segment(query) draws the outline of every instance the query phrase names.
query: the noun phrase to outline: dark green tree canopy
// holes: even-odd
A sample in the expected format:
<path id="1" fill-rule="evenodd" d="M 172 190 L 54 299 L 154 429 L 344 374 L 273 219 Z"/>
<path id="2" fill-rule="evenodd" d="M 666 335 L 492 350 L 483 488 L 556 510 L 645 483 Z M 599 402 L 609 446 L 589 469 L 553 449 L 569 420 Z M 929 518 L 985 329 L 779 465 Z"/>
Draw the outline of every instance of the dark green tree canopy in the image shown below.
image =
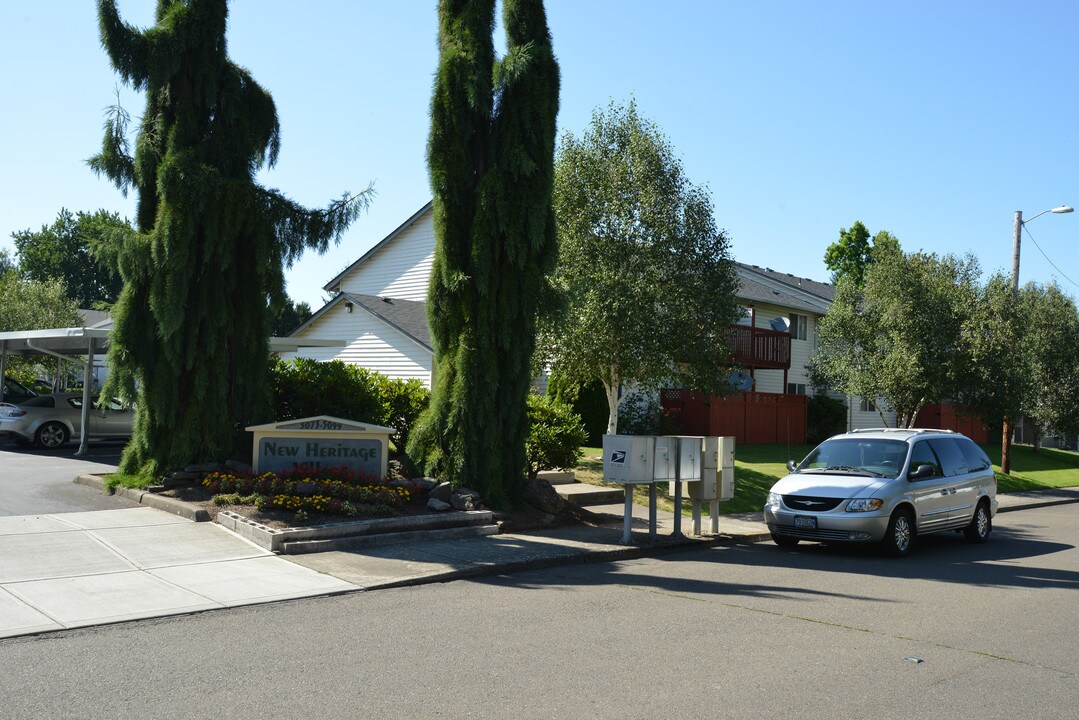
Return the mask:
<path id="1" fill-rule="evenodd" d="M 155 27 L 143 30 L 121 21 L 114 0 L 98 0 L 102 44 L 122 79 L 147 97 L 132 156 L 128 152 L 127 115 L 117 106 L 106 124 L 103 151 L 88 163 L 123 190 L 134 187 L 138 194 L 136 232 L 111 248 L 125 284 L 116 306 L 109 355 L 109 390 L 136 401 L 135 428 L 120 465 L 121 472 L 157 475 L 193 462 L 220 460 L 243 449 L 243 430 L 267 408 L 268 301 L 284 303 L 283 266 L 309 247 L 320 251 L 337 238 L 367 203 L 368 194 L 343 198 L 321 211 L 308 210 L 253 181 L 257 168 L 274 165 L 280 150 L 280 131 L 273 99 L 246 70 L 228 59 L 226 38 L 227 0 L 158 0 Z"/>
<path id="2" fill-rule="evenodd" d="M 439 7 L 439 60 L 432 102 L 428 157 L 433 194 L 436 249 L 427 306 L 435 354 L 434 385 L 430 407 L 414 432 L 409 450 L 428 472 L 448 481 L 476 488 L 493 507 L 505 506 L 523 488 L 530 364 L 535 344 L 536 315 L 548 288 L 547 277 L 556 260 L 551 194 L 559 79 L 542 0 L 505 0 L 502 8 L 508 54 L 496 63 L 493 38 L 495 0 L 441 0 Z"/>
<path id="3" fill-rule="evenodd" d="M 825 254 L 825 265 L 832 273 L 831 279 L 834 284 L 846 277 L 851 277 L 858 286 L 863 283 L 866 269 L 873 261 L 876 253 L 898 248 L 898 240 L 886 231 L 881 231 L 871 238 L 868 229 L 860 221 L 856 221 L 849 229 L 841 228 L 839 239 L 828 247 Z"/>
<path id="4" fill-rule="evenodd" d="M 633 101 L 594 112 L 590 128 L 579 138 L 568 132 L 563 136 L 557 157 L 554 195 L 560 255 L 555 281 L 565 303 L 565 314 L 544 332 L 544 348 L 559 371 L 583 383 L 600 380 L 606 389 L 609 413 L 608 432 L 617 431 L 617 406 L 636 389 L 654 390 L 669 382 L 707 391 L 722 391 L 730 365 L 730 327 L 742 313 L 735 300 L 738 286 L 727 234 L 716 227 L 711 200 L 706 190 L 691 184 L 669 141 L 654 124 L 640 116 Z"/>
<path id="5" fill-rule="evenodd" d="M 313 315 L 312 310 L 309 304 L 305 302 L 294 303 L 291 299 L 287 299 L 283 304 L 270 306 L 271 319 L 271 335 L 278 337 L 286 336 L 305 322 Z"/>
<path id="6" fill-rule="evenodd" d="M 80 212 L 73 214 L 65 208 L 60 211 L 54 223 L 35 232 L 28 229 L 12 234 L 18 253 L 20 271 L 27 277 L 35 280 L 62 279 L 71 298 L 80 308 L 90 308 L 102 304 L 110 305 L 118 299 L 122 283 L 114 258 L 109 253 L 109 248 L 120 245 L 132 231 L 130 224 L 116 213 L 100 210 L 94 213 Z M 103 255 L 97 252 L 97 248 L 103 248 Z"/>

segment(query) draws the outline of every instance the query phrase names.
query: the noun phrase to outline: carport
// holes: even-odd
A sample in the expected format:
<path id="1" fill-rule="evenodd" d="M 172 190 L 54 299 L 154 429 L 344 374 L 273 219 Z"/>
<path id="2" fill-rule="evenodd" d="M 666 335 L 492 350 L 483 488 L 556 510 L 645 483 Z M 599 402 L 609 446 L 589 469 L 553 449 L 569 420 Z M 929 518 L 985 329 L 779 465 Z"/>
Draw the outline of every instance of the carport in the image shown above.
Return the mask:
<path id="1" fill-rule="evenodd" d="M 89 417 L 91 406 L 91 388 L 94 369 L 103 365 L 98 358 L 107 352 L 112 321 L 105 320 L 92 326 L 64 328 L 0 332 L 0 380 L 5 376 L 7 356 L 48 356 L 83 365 L 83 398 L 81 412 L 81 426 L 84 430 L 89 427 Z M 326 347 L 345 347 L 344 340 L 303 339 L 272 337 L 268 339 L 271 353 L 298 352 L 301 348 Z M 85 455 L 88 448 L 88 433 L 84 431 L 80 433 L 80 443 L 76 455 Z M 0 381 L 0 402 L 3 402 L 3 383 Z"/>

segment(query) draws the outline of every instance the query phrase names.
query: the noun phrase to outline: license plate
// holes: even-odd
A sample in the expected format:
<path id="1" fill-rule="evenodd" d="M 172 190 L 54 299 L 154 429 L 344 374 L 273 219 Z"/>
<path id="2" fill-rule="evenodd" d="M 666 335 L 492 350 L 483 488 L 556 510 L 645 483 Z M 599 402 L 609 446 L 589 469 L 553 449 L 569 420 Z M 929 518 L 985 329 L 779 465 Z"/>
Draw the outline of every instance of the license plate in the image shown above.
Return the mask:
<path id="1" fill-rule="evenodd" d="M 817 529 L 817 518 L 810 516 L 794 516 L 794 528 Z"/>

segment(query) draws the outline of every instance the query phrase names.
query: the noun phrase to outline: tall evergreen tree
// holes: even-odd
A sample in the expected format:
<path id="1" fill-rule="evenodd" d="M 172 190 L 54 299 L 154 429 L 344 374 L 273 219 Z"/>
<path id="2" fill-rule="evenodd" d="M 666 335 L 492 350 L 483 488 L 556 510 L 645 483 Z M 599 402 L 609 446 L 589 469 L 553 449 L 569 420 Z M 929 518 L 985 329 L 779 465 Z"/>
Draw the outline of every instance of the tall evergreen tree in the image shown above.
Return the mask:
<path id="1" fill-rule="evenodd" d="M 132 186 L 138 191 L 136 229 L 114 248 L 124 285 L 115 309 L 109 356 L 111 390 L 137 401 L 134 431 L 120 464 L 123 473 L 159 474 L 188 463 L 225 458 L 237 447 L 245 425 L 258 417 L 266 402 L 269 317 L 267 300 L 284 298 L 283 264 L 290 263 L 306 248 L 325 250 L 367 204 L 368 192 L 339 200 L 322 211 L 308 210 L 253 181 L 259 166 L 273 167 L 280 149 L 280 130 L 273 100 L 248 72 L 228 59 L 226 46 L 227 0 L 158 0 L 155 26 L 144 31 L 121 21 L 114 0 L 98 0 L 101 41 L 121 79 L 147 96 L 133 157 L 129 155 L 126 134 L 128 116 L 117 107 L 106 124 L 103 152 L 89 161 L 94 170 L 109 177 L 123 192 Z"/>
<path id="2" fill-rule="evenodd" d="M 526 462 L 524 444 L 527 428 L 526 400 L 531 379 L 530 362 L 535 345 L 536 316 L 557 256 L 551 200 L 559 78 L 542 0 L 504 0 L 503 9 L 508 54 L 496 64 L 493 41 L 494 0 L 440 0 L 439 61 L 434 90 L 428 154 L 434 201 L 436 252 L 427 306 L 435 353 L 435 375 L 431 406 L 413 433 L 412 454 L 431 472 L 453 483 L 474 486 L 491 506 L 505 506 L 521 486 Z"/>

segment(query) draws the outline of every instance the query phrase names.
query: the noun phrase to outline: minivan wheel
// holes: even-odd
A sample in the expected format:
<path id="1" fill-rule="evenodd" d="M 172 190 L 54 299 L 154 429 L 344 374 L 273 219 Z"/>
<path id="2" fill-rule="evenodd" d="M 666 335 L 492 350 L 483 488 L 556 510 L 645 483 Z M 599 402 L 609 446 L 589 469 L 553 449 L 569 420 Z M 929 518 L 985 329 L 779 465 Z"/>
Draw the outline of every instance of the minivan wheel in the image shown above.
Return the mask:
<path id="1" fill-rule="evenodd" d="M 978 504 L 970 523 L 964 530 L 965 539 L 969 542 L 976 543 L 983 543 L 987 541 L 991 528 L 991 520 L 987 504 L 983 501 Z"/>
<path id="2" fill-rule="evenodd" d="M 800 539 L 773 533 L 770 534 L 773 541 L 778 547 L 785 548 L 792 548 L 798 545 Z"/>
<path id="3" fill-rule="evenodd" d="M 915 533 L 912 519 L 908 511 L 901 509 L 895 511 L 891 517 L 885 536 L 882 542 L 885 553 L 893 557 L 902 557 L 909 554 L 913 546 Z"/>
<path id="4" fill-rule="evenodd" d="M 53 449 L 61 446 L 68 440 L 68 433 L 66 427 L 60 423 L 54 422 L 48 422 L 41 426 L 38 430 L 35 437 L 37 444 L 46 448 Z"/>

